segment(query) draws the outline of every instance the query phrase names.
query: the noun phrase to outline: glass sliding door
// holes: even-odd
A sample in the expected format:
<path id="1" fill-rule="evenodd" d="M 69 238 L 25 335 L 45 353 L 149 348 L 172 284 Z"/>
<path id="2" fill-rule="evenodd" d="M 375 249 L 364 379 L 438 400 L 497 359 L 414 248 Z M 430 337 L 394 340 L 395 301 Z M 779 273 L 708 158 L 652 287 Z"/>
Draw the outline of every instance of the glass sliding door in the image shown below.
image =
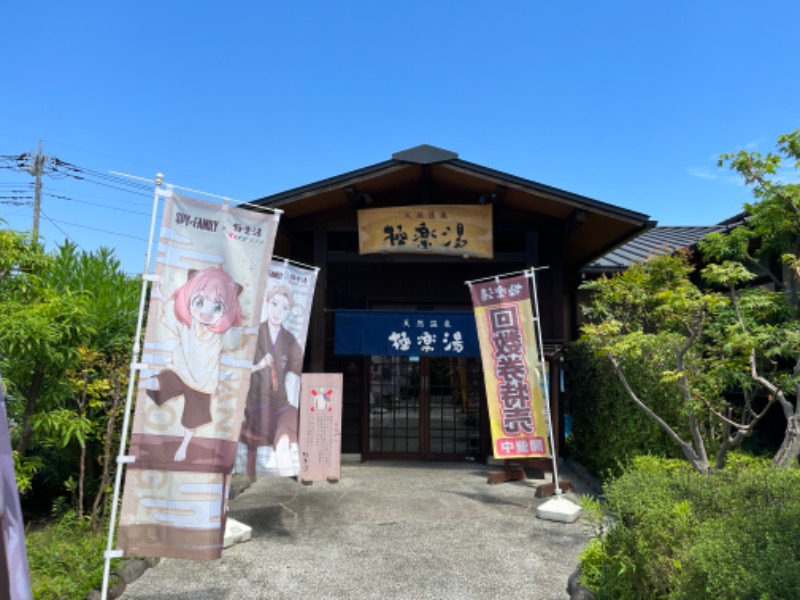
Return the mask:
<path id="1" fill-rule="evenodd" d="M 423 459 L 459 460 L 480 458 L 481 445 L 481 417 L 482 379 L 479 358 L 411 357 L 372 356 L 370 360 L 368 456 L 373 458 L 412 457 Z"/>
<path id="2" fill-rule="evenodd" d="M 369 454 L 419 454 L 421 450 L 420 415 L 420 363 L 407 357 L 385 356 L 371 356 L 369 399 Z"/>
<path id="3" fill-rule="evenodd" d="M 470 358 L 433 357 L 427 360 L 428 374 L 424 380 L 427 389 L 428 407 L 428 453 L 431 457 L 452 458 L 477 458 L 480 450 L 480 387 L 482 383 L 479 358 Z"/>

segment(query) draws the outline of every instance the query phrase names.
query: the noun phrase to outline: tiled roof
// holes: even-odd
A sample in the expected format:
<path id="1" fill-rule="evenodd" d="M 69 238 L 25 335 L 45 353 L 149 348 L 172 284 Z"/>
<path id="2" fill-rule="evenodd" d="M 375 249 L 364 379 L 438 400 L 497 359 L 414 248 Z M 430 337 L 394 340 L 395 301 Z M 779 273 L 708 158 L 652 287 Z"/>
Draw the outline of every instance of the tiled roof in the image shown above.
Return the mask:
<path id="1" fill-rule="evenodd" d="M 603 256 L 586 266 L 583 271 L 589 273 L 593 272 L 597 273 L 622 270 L 626 269 L 636 262 L 642 262 L 653 256 L 670 253 L 679 249 L 693 246 L 709 233 L 714 232 L 723 232 L 729 230 L 732 226 L 720 224 L 713 226 L 659 226 L 651 229 Z"/>

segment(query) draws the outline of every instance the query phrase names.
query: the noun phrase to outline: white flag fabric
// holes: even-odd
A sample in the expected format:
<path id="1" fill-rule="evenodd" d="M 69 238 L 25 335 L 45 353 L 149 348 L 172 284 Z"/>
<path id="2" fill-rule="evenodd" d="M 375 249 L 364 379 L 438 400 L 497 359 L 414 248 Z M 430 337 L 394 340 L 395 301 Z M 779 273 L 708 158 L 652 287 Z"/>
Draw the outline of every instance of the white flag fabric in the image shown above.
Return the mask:
<path id="1" fill-rule="evenodd" d="M 251 378 L 236 464 L 236 472 L 247 474 L 251 478 L 262 476 L 297 476 L 301 470 L 298 449 L 298 412 L 303 359 L 317 274 L 316 270 L 275 258 L 270 268 L 255 357 L 256 367 Z"/>
<path id="2" fill-rule="evenodd" d="M 278 223 L 278 216 L 172 194 L 166 199 L 147 320 L 141 370 L 129 452 L 135 461 L 127 466 L 117 545 L 129 556 L 153 556 L 204 560 L 219 558 L 222 549 L 229 477 L 234 465 L 241 422 L 250 381 L 265 287 Z"/>

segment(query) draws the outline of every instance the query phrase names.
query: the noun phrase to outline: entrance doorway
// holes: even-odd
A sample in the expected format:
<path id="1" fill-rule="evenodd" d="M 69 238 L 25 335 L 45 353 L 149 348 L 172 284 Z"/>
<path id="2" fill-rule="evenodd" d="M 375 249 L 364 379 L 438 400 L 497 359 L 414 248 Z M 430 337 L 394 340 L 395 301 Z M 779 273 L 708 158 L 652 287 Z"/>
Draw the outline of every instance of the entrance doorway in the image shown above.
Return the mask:
<path id="1" fill-rule="evenodd" d="M 480 358 L 449 357 L 371 356 L 369 362 L 368 445 L 365 458 L 413 458 L 427 460 L 479 460 L 481 456 L 481 434 L 483 381 Z"/>

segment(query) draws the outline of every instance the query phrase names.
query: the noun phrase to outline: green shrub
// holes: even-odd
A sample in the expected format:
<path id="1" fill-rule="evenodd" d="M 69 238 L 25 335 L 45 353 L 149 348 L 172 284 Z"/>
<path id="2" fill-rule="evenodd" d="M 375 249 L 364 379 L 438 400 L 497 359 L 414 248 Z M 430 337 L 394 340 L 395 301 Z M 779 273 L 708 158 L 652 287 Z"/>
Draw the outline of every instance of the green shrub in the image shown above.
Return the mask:
<path id="1" fill-rule="evenodd" d="M 85 520 L 79 520 L 72 514 L 67 514 L 57 521 L 31 531 L 27 534 L 26 539 L 33 596 L 38 600 L 77 599 L 85 598 L 89 592 L 101 588 L 104 563 L 104 554 L 107 542 L 107 532 L 96 535 L 92 535 L 89 523 Z M 112 567 L 119 560 L 115 559 L 112 563 Z"/>
<path id="2" fill-rule="evenodd" d="M 634 460 L 624 474 L 607 485 L 605 508 L 613 525 L 600 530 L 581 555 L 582 582 L 597 592 L 597 598 L 679 598 L 772 599 L 800 597 L 800 474 L 797 469 L 777 469 L 764 460 L 734 458 L 726 469 L 709 475 L 698 474 L 684 461 L 642 457 Z"/>
<path id="3" fill-rule="evenodd" d="M 568 401 L 567 412 L 572 416 L 572 428 L 567 444 L 570 455 L 602 478 L 618 476 L 634 456 L 650 454 L 666 457 L 682 457 L 680 450 L 672 439 L 667 436 L 659 426 L 631 401 L 617 377 L 607 357 L 595 353 L 586 341 L 570 343 L 565 354 L 565 379 Z M 642 362 L 628 366 L 626 374 L 635 389 L 649 390 L 650 394 L 645 400 L 680 433 L 685 429 L 677 398 L 664 394 L 665 389 L 652 373 L 657 370 Z"/>

